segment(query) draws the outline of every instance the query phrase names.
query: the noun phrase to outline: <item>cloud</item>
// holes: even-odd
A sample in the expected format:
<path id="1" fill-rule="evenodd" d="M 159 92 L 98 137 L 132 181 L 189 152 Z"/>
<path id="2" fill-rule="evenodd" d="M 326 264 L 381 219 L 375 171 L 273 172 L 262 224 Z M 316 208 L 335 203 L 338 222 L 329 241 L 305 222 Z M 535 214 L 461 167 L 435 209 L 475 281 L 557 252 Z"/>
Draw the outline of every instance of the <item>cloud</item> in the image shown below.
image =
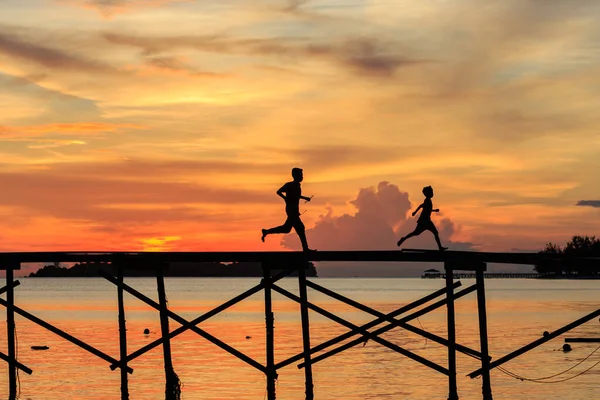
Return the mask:
<path id="1" fill-rule="evenodd" d="M 42 86 L 42 82 L 48 77 L 42 74 L 26 76 L 15 76 L 0 72 L 0 85 L 3 89 L 3 93 L 9 95 L 13 98 L 22 99 L 28 106 L 27 118 L 13 118 L 13 121 L 29 125 L 34 124 L 78 122 L 101 119 L 101 112 L 95 100 L 77 96 Z M 10 114 L 2 116 L 5 118 L 4 123 L 8 124 L 7 118 L 10 118 Z"/>
<path id="2" fill-rule="evenodd" d="M 292 168 L 287 164 L 265 163 L 210 159 L 204 160 L 160 160 L 133 159 L 126 160 L 99 162 L 78 162 L 75 167 L 72 163 L 55 163 L 50 166 L 50 175 L 54 178 L 94 179 L 112 177 L 119 179 L 132 179 L 145 180 L 150 177 L 156 180 L 167 180 L 177 177 L 200 174 L 204 176 L 225 174 L 238 176 L 248 173 L 263 177 L 275 175 L 280 176 L 282 171 L 287 173 Z M 0 170 L 4 167 L 0 163 Z"/>
<path id="3" fill-rule="evenodd" d="M 585 206 L 597 208 L 600 208 L 600 200 L 579 200 L 576 205 L 579 206 Z"/>
<path id="4" fill-rule="evenodd" d="M 66 176 L 52 169 L 18 173 L 0 172 L 0 184 L 12 190 L 0 199 L 0 206 L 18 207 L 40 215 L 45 215 L 58 218 L 106 221 L 145 221 L 204 220 L 212 218 L 211 215 L 223 215 L 228 205 L 235 207 L 244 204 L 267 204 L 275 201 L 272 193 L 265 193 L 259 190 L 213 187 L 182 182 L 170 182 L 166 178 L 150 180 L 142 178 L 123 180 L 117 177 L 81 175 L 77 176 Z M 217 203 L 221 208 L 216 211 L 210 207 Z"/>
<path id="5" fill-rule="evenodd" d="M 221 74 L 199 70 L 188 64 L 186 61 L 179 57 L 171 56 L 147 56 L 145 60 L 146 65 L 154 69 L 162 72 L 181 73 L 205 77 L 223 77 L 225 74 Z"/>
<path id="6" fill-rule="evenodd" d="M 419 59 L 400 53 L 397 49 L 398 45 L 367 37 L 359 37 L 331 40 L 324 42 L 302 38 L 268 38 L 264 39 L 242 38 L 234 38 L 216 35 L 194 36 L 144 36 L 121 33 L 105 33 L 104 38 L 110 43 L 140 48 L 145 55 L 151 55 L 171 51 L 178 48 L 191 48 L 206 52 L 229 54 L 242 54 L 260 56 L 271 56 L 292 58 L 298 60 L 321 60 L 330 62 L 346 68 L 355 73 L 373 76 L 391 76 L 400 68 L 428 62 L 427 60 Z"/>
<path id="7" fill-rule="evenodd" d="M 400 157 L 406 158 L 410 156 L 410 152 L 416 150 L 409 146 L 403 147 L 392 145 L 385 147 L 381 147 L 366 145 L 342 144 L 323 144 L 308 146 L 303 146 L 289 150 L 290 155 L 292 160 L 304 166 L 310 166 L 311 169 L 320 171 L 339 168 L 344 169 L 348 169 L 353 167 L 370 166 L 387 163 L 396 160 Z M 282 148 L 271 148 L 266 150 L 273 154 L 281 153 Z"/>
<path id="8" fill-rule="evenodd" d="M 394 249 L 400 233 L 412 231 L 415 227 L 413 219 L 407 220 L 406 214 L 412 209 L 408 194 L 399 190 L 398 186 L 382 181 L 375 187 L 361 189 L 355 199 L 349 202 L 357 209 L 355 215 L 345 214 L 335 217 L 333 208 L 329 208 L 325 215 L 321 215 L 315 224 L 314 228 L 308 230 L 307 234 L 310 239 L 310 244 L 321 249 L 357 250 Z M 455 229 L 454 225 L 450 220 L 444 219 L 438 223 L 441 238 L 448 242 Z M 295 235 L 284 236 L 283 245 L 289 248 L 297 248 Z M 434 245 L 433 237 L 427 239 Z M 414 243 L 424 242 L 414 238 Z M 422 237 L 429 236 L 424 233 Z"/>
<path id="9" fill-rule="evenodd" d="M 86 0 L 84 3 L 84 7 L 96 10 L 104 17 L 109 18 L 116 14 L 134 11 L 142 8 L 159 7 L 170 3 L 187 2 L 191 0 Z M 78 1 L 72 4 L 79 6 L 82 2 Z"/>
<path id="10" fill-rule="evenodd" d="M 161 57 L 149 57 L 147 60 L 147 64 L 162 69 L 178 71 L 184 70 L 188 70 L 189 68 L 180 58 L 174 57 L 163 56 Z"/>
<path id="11" fill-rule="evenodd" d="M 5 140 L 10 139 L 20 141 L 28 141 L 28 138 L 45 136 L 51 134 L 62 136 L 74 136 L 78 137 L 87 136 L 95 136 L 100 134 L 137 129 L 141 129 L 142 127 L 134 124 L 120 123 L 92 122 L 84 122 L 80 123 L 60 123 L 39 125 L 27 126 L 5 126 L 0 128 L 0 139 Z"/>
<path id="12" fill-rule="evenodd" d="M 396 243 L 399 238 L 414 229 L 416 224 L 414 219 L 406 219 L 411 207 L 408 193 L 401 191 L 396 185 L 383 181 L 375 187 L 361 189 L 355 199 L 349 202 L 357 209 L 355 214 L 334 215 L 334 210 L 330 207 L 325 215 L 320 215 L 313 228 L 306 230 L 309 246 L 322 250 L 391 250 L 398 249 Z M 352 263 L 336 266 L 324 266 L 326 275 L 352 275 L 352 271 L 361 275 L 380 275 L 395 276 L 418 275 L 424 270 L 423 265 L 408 265 L 394 263 L 383 265 L 375 263 Z M 436 222 L 442 242 L 455 250 L 468 250 L 474 247 L 472 243 L 454 242 L 450 240 L 457 230 L 455 223 L 446 217 Z M 434 238 L 428 231 L 418 237 L 410 239 L 405 245 L 414 248 L 436 248 Z M 297 236 L 293 233 L 282 238 L 282 246 L 299 251 L 300 245 Z M 344 268 L 343 272 L 334 270 Z"/>
<path id="13" fill-rule="evenodd" d="M 99 72 L 103 73 L 115 71 L 111 67 L 98 61 L 88 59 L 59 49 L 44 45 L 39 44 L 40 40 L 31 41 L 18 36 L 12 33 L 4 31 L 0 31 L 0 52 L 15 58 L 37 64 L 50 69 L 70 70 L 72 72 Z"/>
<path id="14" fill-rule="evenodd" d="M 282 10 L 288 12 L 293 12 L 291 13 L 298 11 L 303 5 L 307 4 L 310 0 L 288 0 L 288 3 L 282 7 Z"/>

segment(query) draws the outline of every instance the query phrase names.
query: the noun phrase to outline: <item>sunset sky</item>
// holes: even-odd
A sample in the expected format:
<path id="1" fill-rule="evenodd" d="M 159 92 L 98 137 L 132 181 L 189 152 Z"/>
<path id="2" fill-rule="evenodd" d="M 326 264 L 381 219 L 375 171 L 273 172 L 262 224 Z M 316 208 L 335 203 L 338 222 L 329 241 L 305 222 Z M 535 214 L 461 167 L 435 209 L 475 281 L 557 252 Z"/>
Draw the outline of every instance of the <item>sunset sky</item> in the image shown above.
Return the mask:
<path id="1" fill-rule="evenodd" d="M 396 240 L 416 225 L 409 212 L 422 202 L 422 186 L 434 186 L 434 206 L 442 211 L 433 218 L 449 248 L 506 251 L 538 249 L 549 241 L 563 243 L 575 234 L 596 234 L 600 218 L 600 1 L 594 0 L 245 0 L 0 0 L 0 251 L 83 250 L 280 250 L 300 248 L 297 236 L 270 236 L 262 244 L 259 231 L 285 221 L 284 203 L 275 193 L 296 165 L 304 169 L 303 195 L 315 195 L 311 203 L 301 205 L 311 247 L 323 249 L 396 249 Z M 407 247 L 436 247 L 431 234 L 425 233 Z"/>

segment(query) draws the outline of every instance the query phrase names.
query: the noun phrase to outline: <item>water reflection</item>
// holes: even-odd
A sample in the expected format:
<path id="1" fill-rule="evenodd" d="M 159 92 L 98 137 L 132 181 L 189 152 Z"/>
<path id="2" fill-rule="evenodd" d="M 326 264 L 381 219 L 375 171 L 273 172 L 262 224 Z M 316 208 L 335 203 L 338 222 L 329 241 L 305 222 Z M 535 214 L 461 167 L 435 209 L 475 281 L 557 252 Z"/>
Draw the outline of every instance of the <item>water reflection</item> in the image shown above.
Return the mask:
<path id="1" fill-rule="evenodd" d="M 497 358 L 540 337 L 545 330 L 552 331 L 598 308 L 599 281 L 512 281 L 488 281 L 490 352 Z M 315 397 L 321 399 L 447 399 L 447 377 L 370 341 L 314 365 Z M 120 372 L 111 370 L 105 362 L 17 315 L 18 359 L 35 371 L 32 376 L 20 375 L 22 398 L 49 400 L 69 398 L 119 400 Z M 25 279 L 16 291 L 18 305 L 116 358 L 118 353 L 116 289 L 102 279 Z M 265 395 L 265 379 L 263 374 L 191 332 L 187 332 L 173 339 L 173 364 L 183 383 L 183 399 L 262 399 Z M 441 287 L 443 281 L 402 279 L 319 279 L 318 283 L 384 312 L 389 312 Z M 264 364 L 264 307 L 260 293 L 200 325 L 203 329 Z M 167 279 L 167 288 L 170 307 L 185 318 L 192 319 L 258 283 L 252 279 Z M 491 374 L 494 399 L 574 399 L 593 398 L 599 387 L 596 371 L 562 384 L 546 385 L 517 381 L 496 371 Z M 563 345 L 560 338 L 504 365 L 507 369 L 529 377 L 545 376 L 564 370 L 592 352 L 597 344 L 575 344 L 571 353 L 556 351 Z M 157 348 L 131 362 L 130 391 L 132 399 L 160 399 L 165 389 L 161 347 Z M 276 362 L 302 351 L 298 305 L 277 295 L 274 305 Z M 132 297 L 126 297 L 129 352 L 157 339 L 160 334 L 158 312 Z M 441 346 L 409 332 L 397 329 L 384 334 L 384 338 L 442 365 L 446 365 L 446 350 Z M 478 349 L 477 309 L 474 294 L 457 302 L 457 338 L 461 344 Z M 294 364 L 281 370 L 277 386 L 278 398 L 304 399 L 304 374 Z M 465 375 L 479 367 L 477 360 L 458 354 L 458 386 L 461 399 L 481 399 L 481 381 L 468 379 Z M 358 325 L 374 318 L 310 290 L 310 300 Z M 344 333 L 347 329 L 311 312 L 311 332 L 313 345 Z M 417 319 L 412 324 L 444 337 L 446 333 L 444 308 Z M 155 280 L 149 279 L 128 279 L 128 283 L 151 298 L 156 298 Z M 599 321 L 595 320 L 572 331 L 568 336 L 600 336 Z M 7 391 L 6 365 L 0 366 L 0 392 Z M 297 282 L 291 278 L 281 282 L 284 288 L 297 294 Z M 48 345 L 49 351 L 31 351 L 31 345 Z M 600 360 L 597 353 L 582 368 Z M 0 341 L 5 342 L 4 329 L 0 334 Z M 151 335 L 143 335 L 144 328 L 150 329 Z M 171 330 L 180 325 L 172 321 Z"/>

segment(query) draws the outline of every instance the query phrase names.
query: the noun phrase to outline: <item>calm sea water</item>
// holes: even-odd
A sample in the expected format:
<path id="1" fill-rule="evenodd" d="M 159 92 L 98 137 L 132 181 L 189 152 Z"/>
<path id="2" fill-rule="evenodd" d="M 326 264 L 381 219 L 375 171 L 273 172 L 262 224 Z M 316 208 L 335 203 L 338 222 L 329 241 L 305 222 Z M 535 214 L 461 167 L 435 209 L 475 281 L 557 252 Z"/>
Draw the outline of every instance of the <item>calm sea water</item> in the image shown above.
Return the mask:
<path id="1" fill-rule="evenodd" d="M 545 330 L 552 331 L 600 307 L 600 281 L 488 280 L 487 285 L 488 317 L 491 356 L 497 358 L 540 337 Z M 313 365 L 316 399 L 447 399 L 447 379 L 438 373 L 373 342 L 369 342 Z M 19 374 L 21 399 L 39 400 L 72 399 L 120 399 L 120 378 L 118 370 L 111 371 L 107 363 L 17 315 L 18 359 L 34 370 L 33 375 Z M 16 290 L 17 305 L 118 359 L 118 333 L 116 288 L 103 279 L 25 279 Z M 172 340 L 174 368 L 183 383 L 182 399 L 266 399 L 264 375 L 193 333 L 187 332 Z M 399 279 L 319 279 L 317 283 L 386 313 L 442 287 L 443 280 Z M 205 330 L 264 364 L 265 354 L 263 293 L 259 293 L 200 325 Z M 191 278 L 170 278 L 166 282 L 170 308 L 187 319 L 192 319 L 257 284 L 260 279 Z M 583 399 L 600 398 L 599 366 L 581 376 L 563 383 L 539 384 L 513 379 L 496 370 L 491 373 L 494 399 Z M 599 344 L 574 344 L 570 354 L 557 350 L 563 345 L 562 336 L 504 365 L 509 371 L 531 378 L 543 377 L 563 371 L 590 354 Z M 130 399 L 164 399 L 164 375 L 161 346 L 130 363 L 135 372 L 130 377 Z M 276 362 L 302 350 L 299 306 L 274 293 Z M 160 337 L 159 313 L 138 300 L 125 294 L 129 353 Z M 442 365 L 447 365 L 446 352 L 442 346 L 405 331 L 397 329 L 385 334 L 384 338 Z M 476 295 L 471 294 L 457 302 L 457 341 L 478 350 Z M 481 399 L 481 380 L 465 377 L 479 366 L 477 360 L 458 354 L 458 386 L 460 399 Z M 279 371 L 277 398 L 304 399 L 304 373 L 293 364 Z M 309 289 L 309 300 L 355 323 L 367 323 L 372 317 Z M 311 342 L 315 345 L 348 330 L 311 312 Z M 413 321 L 414 325 L 442 336 L 446 335 L 444 308 Z M 125 281 L 151 298 L 157 299 L 155 279 L 133 278 Z M 566 335 L 572 337 L 600 337 L 600 321 L 593 320 Z M 600 350 L 580 366 L 556 379 L 572 376 L 600 361 Z M 6 397 L 8 390 L 6 365 L 3 361 L 0 365 L 0 396 Z M 281 281 L 281 286 L 297 294 L 297 280 L 290 278 Z M 32 345 L 48 345 L 49 351 L 32 351 Z M 4 353 L 6 331 L 1 329 L 0 341 Z M 475 281 L 463 280 L 463 288 Z M 143 335 L 144 328 L 150 329 L 151 335 Z M 171 330 L 180 325 L 171 321 Z"/>

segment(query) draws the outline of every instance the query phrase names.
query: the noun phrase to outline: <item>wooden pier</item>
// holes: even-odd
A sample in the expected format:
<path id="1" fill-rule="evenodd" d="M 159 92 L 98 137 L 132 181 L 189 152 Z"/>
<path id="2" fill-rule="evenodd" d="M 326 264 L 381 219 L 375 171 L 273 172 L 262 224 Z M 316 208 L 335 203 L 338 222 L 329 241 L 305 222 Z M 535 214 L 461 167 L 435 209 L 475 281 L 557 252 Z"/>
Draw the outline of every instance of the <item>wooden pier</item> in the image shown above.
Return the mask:
<path id="1" fill-rule="evenodd" d="M 482 399 L 492 400 L 491 370 L 564 333 L 599 316 L 599 309 L 572 322 L 507 355 L 494 360 L 489 355 L 485 285 L 487 263 L 503 263 L 533 265 L 543 262 L 565 262 L 567 256 L 529 253 L 494 253 L 447 251 L 406 250 L 401 251 L 348 251 L 288 252 L 56 252 L 0 253 L 0 269 L 6 270 L 6 285 L 0 289 L 0 294 L 6 294 L 6 299 L 0 298 L 0 304 L 6 308 L 7 334 L 7 354 L 0 352 L 0 358 L 8 363 L 8 399 L 17 399 L 17 369 L 28 374 L 34 372 L 16 359 L 15 324 L 14 319 L 17 314 L 89 352 L 93 356 L 103 359 L 111 370 L 119 369 L 121 378 L 121 400 L 129 399 L 128 374 L 134 372 L 128 363 L 160 345 L 163 350 L 165 377 L 165 400 L 180 399 L 180 382 L 173 368 L 171 357 L 171 347 L 176 336 L 190 330 L 265 375 L 267 399 L 276 400 L 276 381 L 281 369 L 295 363 L 305 371 L 305 399 L 314 399 L 312 365 L 366 341 L 371 340 L 444 376 L 448 383 L 448 400 L 459 399 L 456 375 L 456 353 L 460 352 L 480 360 L 481 367 L 471 373 L 470 377 L 482 377 Z M 117 290 L 119 334 L 119 355 L 111 356 L 22 309 L 15 304 L 14 291 L 19 284 L 13 274 L 24 263 L 55 262 L 87 262 L 100 261 L 114 264 L 113 273 L 103 272 L 102 277 L 114 284 Z M 443 264 L 445 287 L 388 313 L 381 312 L 328 289 L 307 278 L 305 271 L 309 261 L 438 262 Z M 164 271 L 169 262 L 261 262 L 264 277 L 257 285 L 196 318 L 188 321 L 168 308 L 164 283 Z M 257 361 L 205 331 L 198 325 L 261 290 L 264 295 L 266 361 Z M 272 306 L 273 291 L 299 303 L 302 329 L 302 352 L 275 364 L 274 331 L 275 324 Z M 161 338 L 129 353 L 127 347 L 127 333 L 123 300 L 124 291 L 159 311 L 161 330 Z M 480 348 L 472 349 L 459 343 L 456 336 L 455 313 L 454 302 L 471 293 L 477 296 Z M 383 338 L 381 334 L 396 328 L 408 330 L 447 348 L 448 365 L 440 365 Z M 371 322 L 358 326 L 310 302 L 308 292 L 310 288 L 375 317 Z M 347 328 L 348 332 L 316 345 L 311 344 L 309 310 L 316 312 Z M 153 271 L 157 280 L 158 303 L 123 282 L 124 270 L 141 269 Z M 447 316 L 447 336 L 443 337 L 413 326 L 410 322 L 440 307 L 445 307 Z M 298 277 L 299 297 L 277 285 L 279 280 L 292 274 Z M 475 284 L 462 288 L 461 282 L 453 280 L 464 271 L 475 278 Z M 570 257 L 569 261 L 598 266 L 600 259 Z M 172 331 L 169 326 L 170 319 L 182 325 Z M 75 398 L 73 393 L 64 393 L 64 398 Z"/>
<path id="2" fill-rule="evenodd" d="M 546 274 L 532 273 L 485 273 L 483 278 L 490 279 L 537 279 L 546 276 Z M 453 272 L 453 279 L 477 279 L 477 273 L 462 272 Z M 446 279 L 446 274 L 441 272 L 437 273 L 426 273 L 421 276 L 422 279 Z"/>

